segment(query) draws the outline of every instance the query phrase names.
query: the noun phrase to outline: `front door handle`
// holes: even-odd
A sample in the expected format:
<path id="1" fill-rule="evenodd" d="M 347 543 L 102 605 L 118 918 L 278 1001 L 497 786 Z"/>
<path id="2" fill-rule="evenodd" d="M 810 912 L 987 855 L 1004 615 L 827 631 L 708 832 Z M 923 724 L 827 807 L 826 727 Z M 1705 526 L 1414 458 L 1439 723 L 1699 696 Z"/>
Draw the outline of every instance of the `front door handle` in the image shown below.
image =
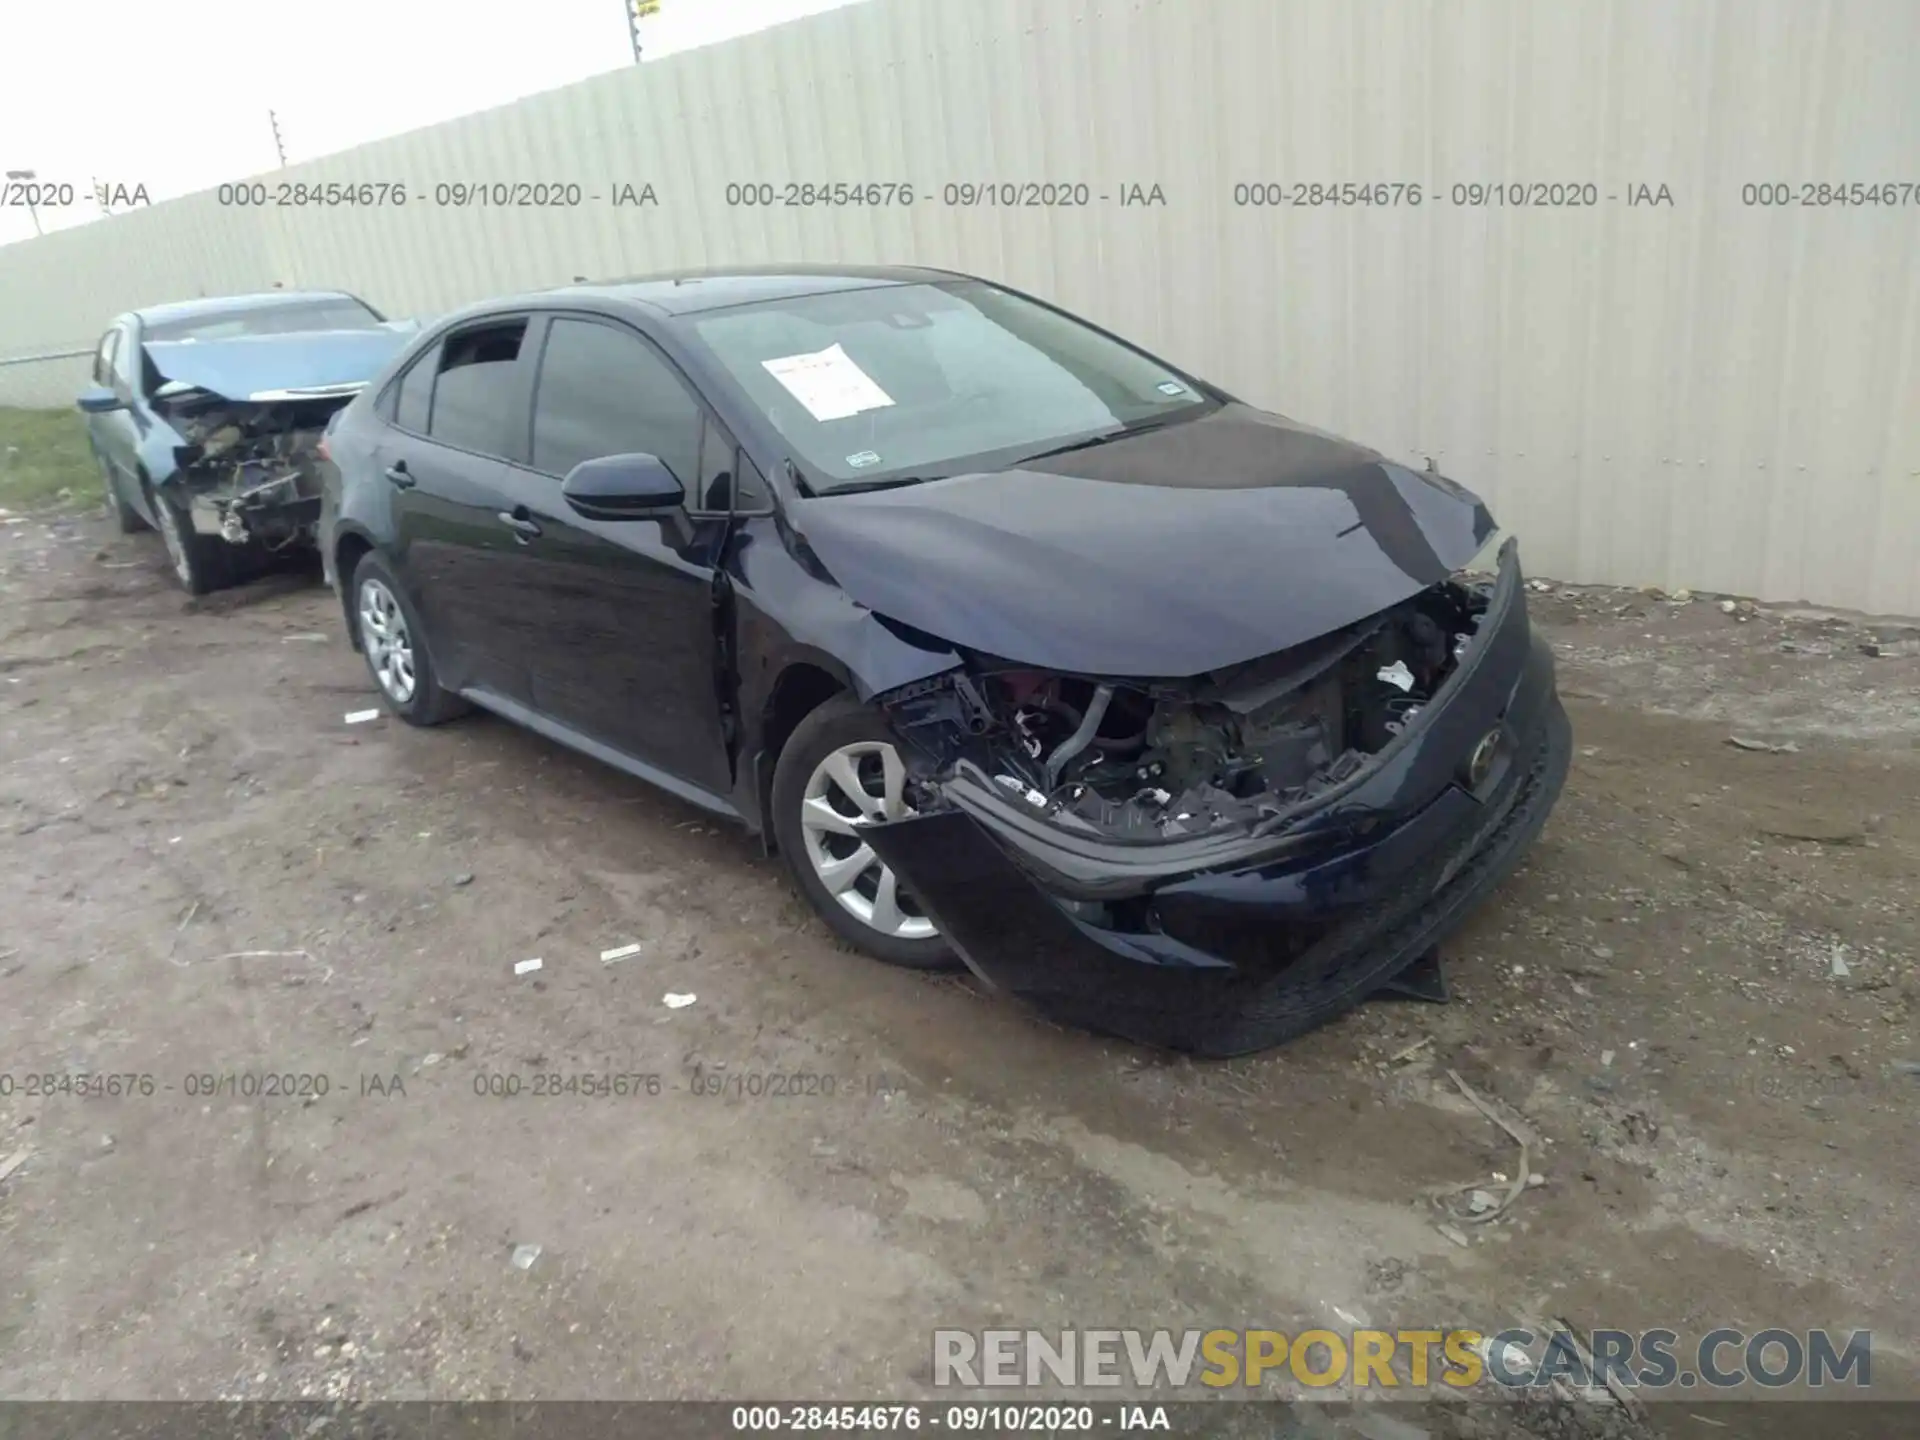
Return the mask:
<path id="1" fill-rule="evenodd" d="M 397 488 L 403 490 L 413 488 L 417 482 L 408 470 L 404 460 L 399 460 L 384 470 L 385 478 Z"/>
<path id="2" fill-rule="evenodd" d="M 542 534 L 542 527 L 527 515 L 515 512 L 499 512 L 498 519 L 515 533 L 517 539 L 524 544 L 532 538 Z"/>

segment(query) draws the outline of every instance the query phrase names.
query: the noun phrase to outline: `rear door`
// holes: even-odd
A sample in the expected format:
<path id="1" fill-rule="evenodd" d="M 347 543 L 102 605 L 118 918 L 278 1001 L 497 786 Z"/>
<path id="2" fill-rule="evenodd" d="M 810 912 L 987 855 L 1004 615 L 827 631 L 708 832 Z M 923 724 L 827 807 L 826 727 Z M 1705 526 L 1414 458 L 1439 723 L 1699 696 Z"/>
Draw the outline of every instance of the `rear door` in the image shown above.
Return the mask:
<path id="1" fill-rule="evenodd" d="M 396 558 L 427 633 L 426 642 L 443 684 L 455 690 L 482 689 L 525 704 L 530 694 L 526 658 L 529 634 L 514 588 L 525 548 L 503 518 L 510 510 L 507 456 L 525 435 L 531 366 L 526 357 L 529 316 L 494 316 L 459 327 L 423 353 L 400 378 L 393 419 L 377 449 L 376 464 L 392 491 Z"/>
<path id="2" fill-rule="evenodd" d="M 675 367 L 649 339 L 617 320 L 583 315 L 554 315 L 548 325 L 537 376 L 527 463 L 512 470 L 514 501 L 541 531 L 529 544 L 527 615 L 540 632 L 530 653 L 535 707 L 572 729 L 709 793 L 726 795 L 733 785 L 717 684 L 715 561 L 725 540 L 735 446 Z M 656 455 L 681 480 L 689 500 L 685 510 L 667 518 L 607 522 L 574 513 L 561 494 L 563 476 L 582 460 L 630 452 Z"/>

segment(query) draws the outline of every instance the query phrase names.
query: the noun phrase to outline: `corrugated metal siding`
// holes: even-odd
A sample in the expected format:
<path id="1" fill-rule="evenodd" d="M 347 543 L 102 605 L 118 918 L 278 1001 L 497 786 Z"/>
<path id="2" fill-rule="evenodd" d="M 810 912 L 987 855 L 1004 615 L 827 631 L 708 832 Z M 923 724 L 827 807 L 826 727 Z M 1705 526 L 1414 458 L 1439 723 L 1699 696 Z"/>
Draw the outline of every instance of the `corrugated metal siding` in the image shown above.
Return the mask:
<path id="1" fill-rule="evenodd" d="M 397 313 L 431 314 L 495 292 L 676 266 L 776 260 L 917 261 L 989 274 L 1083 312 L 1253 400 L 1411 458 L 1427 454 L 1488 497 L 1537 572 L 1585 582 L 1656 583 L 1912 614 L 1920 600 L 1920 208 L 1751 208 L 1740 200 L 1744 181 L 1920 182 L 1920 5 L 1911 0 L 975 0 L 872 0 L 720 46 L 691 52 L 268 176 L 267 180 L 399 180 L 421 193 L 444 181 L 574 180 L 604 196 L 619 182 L 655 185 L 659 208 L 276 210 L 223 209 L 209 193 L 0 250 L 0 358 L 89 344 L 111 314 L 146 302 L 271 284 L 345 286 Z M 938 202 L 947 181 L 1085 181 L 1096 195 L 1160 184 L 1164 208 L 949 209 Z M 1233 205 L 1237 181 L 1418 181 L 1420 207 L 1268 210 Z M 920 192 L 911 208 L 728 208 L 729 181 L 903 181 Z M 1605 200 L 1595 209 L 1468 208 L 1442 202 L 1453 182 L 1594 181 Z M 62 403 L 72 365 L 0 366 L 0 403 Z M 1673 207 L 1627 206 L 1638 182 L 1671 187 Z"/>

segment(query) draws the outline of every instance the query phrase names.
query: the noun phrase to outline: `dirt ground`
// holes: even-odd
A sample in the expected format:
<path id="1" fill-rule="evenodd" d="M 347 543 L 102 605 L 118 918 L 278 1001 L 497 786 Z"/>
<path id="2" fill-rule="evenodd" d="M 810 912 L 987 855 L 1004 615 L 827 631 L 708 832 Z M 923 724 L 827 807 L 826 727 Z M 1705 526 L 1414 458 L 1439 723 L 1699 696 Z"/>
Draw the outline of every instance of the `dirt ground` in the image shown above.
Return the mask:
<path id="1" fill-rule="evenodd" d="M 1567 792 L 1531 859 L 1447 950 L 1455 1003 L 1378 1002 L 1276 1054 L 1203 1065 L 1055 1028 L 964 980 L 894 973 L 836 947 L 754 842 L 622 776 L 485 716 L 432 731 L 342 721 L 376 699 L 316 573 L 283 575 L 198 603 L 171 586 L 155 536 L 117 537 L 92 517 L 0 526 L 0 1076 L 1 1159 L 25 1157 L 0 1184 L 0 1395 L 37 1398 L 429 1398 L 930 1397 L 933 1328 L 1476 1326 L 1552 1315 L 1586 1326 L 1872 1328 L 1875 1392 L 1915 1397 L 1920 972 L 1920 645 L 1912 632 L 1801 612 L 1561 587 L 1529 599 L 1557 650 L 1578 747 Z M 1533 1131 L 1532 1187 L 1494 1224 L 1453 1226 L 1425 1192 L 1513 1170 L 1515 1145 L 1465 1099 L 1448 1070 Z M 531 1094 L 537 1075 L 658 1074 L 660 1095 Z M 151 1095 L 27 1095 L 28 1075 L 151 1075 Z M 752 1094 L 773 1072 L 832 1076 L 834 1097 Z M 261 1098 L 249 1076 L 325 1076 L 328 1094 Z"/>

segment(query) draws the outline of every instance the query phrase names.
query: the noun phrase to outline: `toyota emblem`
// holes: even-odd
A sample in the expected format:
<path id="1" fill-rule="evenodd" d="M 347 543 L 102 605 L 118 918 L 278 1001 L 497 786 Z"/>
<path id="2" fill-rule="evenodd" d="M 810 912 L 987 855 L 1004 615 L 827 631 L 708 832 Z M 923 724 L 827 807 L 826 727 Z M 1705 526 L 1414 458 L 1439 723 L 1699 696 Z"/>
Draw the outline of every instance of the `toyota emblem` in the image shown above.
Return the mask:
<path id="1" fill-rule="evenodd" d="M 1476 745 L 1469 759 L 1466 774 L 1470 789 L 1477 789 L 1486 781 L 1491 772 L 1500 746 L 1501 732 L 1497 728 L 1487 733 Z"/>

